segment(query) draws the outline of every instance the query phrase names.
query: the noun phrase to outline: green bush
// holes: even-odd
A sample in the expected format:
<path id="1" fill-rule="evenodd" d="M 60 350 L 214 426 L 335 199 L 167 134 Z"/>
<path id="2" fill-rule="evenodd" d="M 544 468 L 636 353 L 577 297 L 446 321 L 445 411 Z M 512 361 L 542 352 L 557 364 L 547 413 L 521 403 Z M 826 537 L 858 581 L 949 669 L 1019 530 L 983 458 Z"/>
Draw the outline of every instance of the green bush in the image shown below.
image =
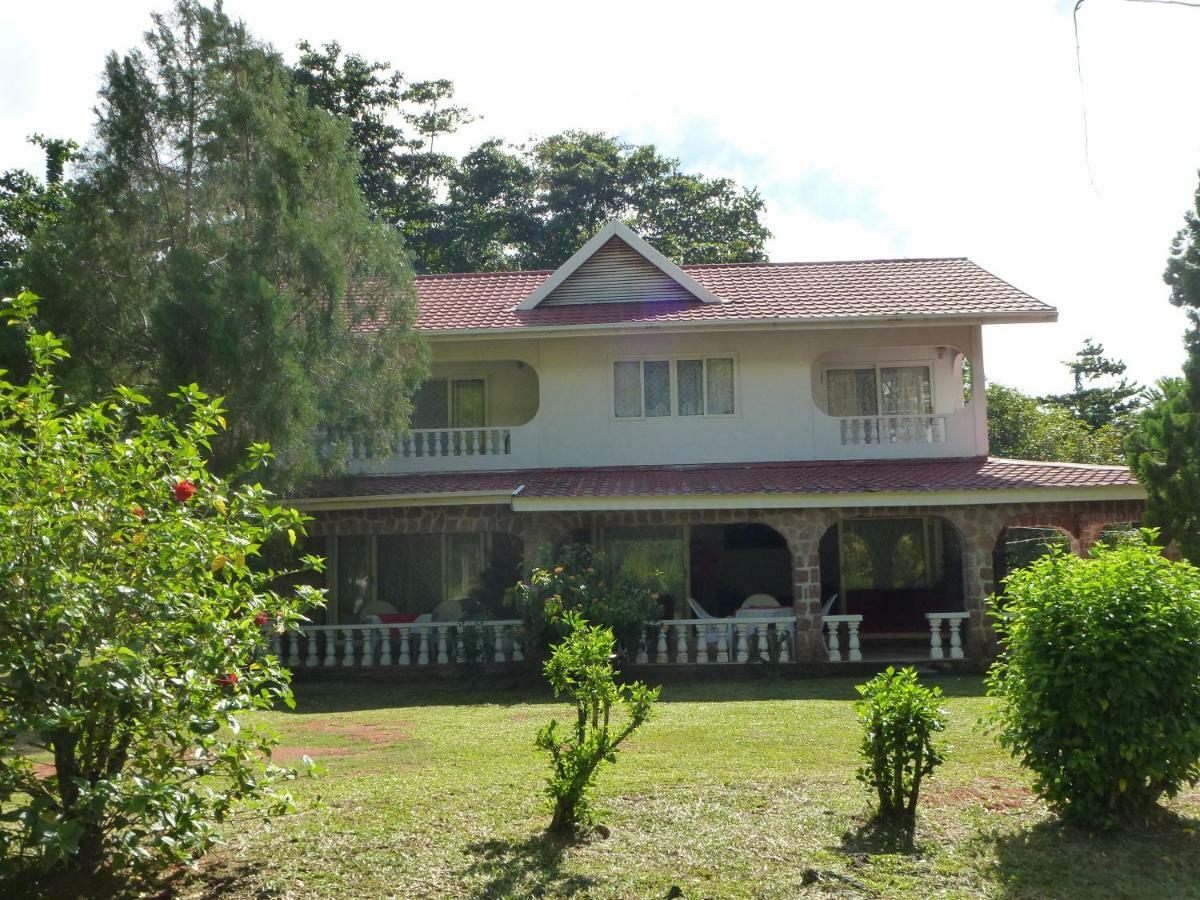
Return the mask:
<path id="1" fill-rule="evenodd" d="M 863 763 L 857 773 L 857 778 L 877 793 L 878 802 L 877 816 L 880 822 L 912 829 L 922 783 L 944 760 L 944 747 L 936 737 L 945 728 L 945 714 L 939 705 L 943 694 L 938 687 L 928 688 L 919 683 L 916 671 L 910 667 L 897 671 L 890 667 L 866 684 L 858 687 L 861 698 L 855 705 L 864 731 L 860 753 Z"/>
<path id="2" fill-rule="evenodd" d="M 585 544 L 569 544 L 561 547 L 541 546 L 533 558 L 524 564 L 521 581 L 508 592 L 505 603 L 519 611 L 529 645 L 527 655 L 532 658 L 570 633 L 564 613 L 575 612 L 593 624 L 608 628 L 613 632 L 620 647 L 627 655 L 635 654 L 649 624 L 662 617 L 659 605 L 661 579 L 657 576 L 637 577 L 622 573 L 609 577 L 607 561 L 602 553 Z"/>
<path id="3" fill-rule="evenodd" d="M 288 808 L 290 800 L 276 788 L 296 773 L 268 765 L 273 739 L 239 720 L 241 712 L 292 703 L 287 673 L 267 650 L 269 633 L 296 626 L 304 609 L 322 600 L 311 587 L 283 595 L 270 588 L 282 575 L 261 561 L 265 543 L 303 534 L 300 514 L 275 506 L 259 486 L 235 488 L 207 470 L 208 442 L 223 425 L 219 404 L 192 387 L 180 389 L 178 417 L 155 416 L 136 393 L 120 388 L 111 400 L 75 407 L 65 406 L 51 378 L 53 363 L 66 355 L 59 340 L 32 330 L 33 298 L 24 294 L 3 313 L 26 332 L 34 373 L 23 386 L 0 379 L 0 858 L 9 877 L 18 871 L 148 869 L 188 860 L 211 844 L 215 825 L 240 809 L 268 816 Z M 266 447 L 257 447 L 251 456 L 265 460 Z"/>
<path id="4" fill-rule="evenodd" d="M 1182 785 L 1196 782 L 1200 770 L 1200 569 L 1163 558 L 1151 532 L 1145 532 L 1142 540 L 1097 548 L 1088 560 L 1057 551 L 1012 574 L 1007 581 L 1005 614 L 995 617 L 1004 652 L 989 674 L 989 693 L 1000 700 L 995 715 L 1000 741 L 1034 773 L 1038 792 L 1064 817 L 1091 827 L 1109 827 L 1147 815 L 1162 795 L 1174 795 Z"/>
<path id="5" fill-rule="evenodd" d="M 537 734 L 536 747 L 550 754 L 553 770 L 548 782 L 547 792 L 554 805 L 554 814 L 548 831 L 555 836 L 570 837 L 594 819 L 589 800 L 599 767 L 604 762 L 615 763 L 618 746 L 651 716 L 653 705 L 659 697 L 660 688 L 651 689 L 639 682 L 628 685 L 616 685 L 612 660 L 615 639 L 609 628 L 590 625 L 575 612 L 567 612 L 563 619 L 570 633 L 553 649 L 544 671 L 556 695 L 567 694 L 577 707 L 575 721 L 571 730 L 562 729 L 554 719 Z M 612 719 L 612 707 L 616 704 L 623 706 L 626 714 L 624 724 L 619 726 Z"/>

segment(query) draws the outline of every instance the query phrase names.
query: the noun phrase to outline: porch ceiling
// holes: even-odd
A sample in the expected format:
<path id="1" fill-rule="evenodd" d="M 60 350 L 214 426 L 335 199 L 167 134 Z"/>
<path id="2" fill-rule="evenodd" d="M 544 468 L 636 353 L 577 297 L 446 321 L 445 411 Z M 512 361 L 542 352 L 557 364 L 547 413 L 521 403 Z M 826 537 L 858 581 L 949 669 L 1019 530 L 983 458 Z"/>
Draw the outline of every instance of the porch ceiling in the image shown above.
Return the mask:
<path id="1" fill-rule="evenodd" d="M 912 504 L 976 503 L 1071 499 L 1142 499 L 1145 493 L 1126 467 L 1022 461 L 991 458 L 953 458 L 932 460 L 822 461 L 768 463 L 584 468 L 392 475 L 363 475 L 320 484 L 295 503 L 306 508 L 364 505 L 426 505 L 432 503 L 510 503 L 514 509 L 726 506 L 731 502 L 774 507 Z"/>

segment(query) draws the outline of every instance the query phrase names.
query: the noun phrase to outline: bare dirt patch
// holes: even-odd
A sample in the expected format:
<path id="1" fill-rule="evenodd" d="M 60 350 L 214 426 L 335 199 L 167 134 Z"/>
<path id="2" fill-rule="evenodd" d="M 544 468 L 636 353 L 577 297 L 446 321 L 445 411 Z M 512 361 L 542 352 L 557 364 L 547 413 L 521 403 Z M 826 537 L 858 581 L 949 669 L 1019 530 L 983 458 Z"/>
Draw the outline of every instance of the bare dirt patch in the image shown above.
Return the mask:
<path id="1" fill-rule="evenodd" d="M 995 778 L 978 779 L 967 785 L 960 785 L 948 788 L 936 787 L 931 785 L 927 792 L 923 792 L 922 801 L 932 806 L 965 806 L 978 803 L 988 810 L 998 812 L 1018 809 L 1025 805 L 1032 797 L 1032 791 L 1026 786 L 1018 785 Z"/>
<path id="2" fill-rule="evenodd" d="M 302 729 L 310 733 L 323 734 L 360 740 L 370 744 L 383 744 L 411 740 L 412 722 L 373 723 L 324 721 L 313 721 L 303 724 Z"/>
<path id="3" fill-rule="evenodd" d="M 340 748 L 318 747 L 294 745 L 281 745 L 273 749 L 271 756 L 271 762 L 281 765 L 288 765 L 301 762 L 305 756 L 318 763 L 332 758 L 351 757 L 359 754 L 363 751 Z"/>
<path id="4" fill-rule="evenodd" d="M 33 764 L 35 776 L 39 779 L 43 779 L 51 777 L 56 774 L 56 767 L 54 763 L 36 762 Z"/>

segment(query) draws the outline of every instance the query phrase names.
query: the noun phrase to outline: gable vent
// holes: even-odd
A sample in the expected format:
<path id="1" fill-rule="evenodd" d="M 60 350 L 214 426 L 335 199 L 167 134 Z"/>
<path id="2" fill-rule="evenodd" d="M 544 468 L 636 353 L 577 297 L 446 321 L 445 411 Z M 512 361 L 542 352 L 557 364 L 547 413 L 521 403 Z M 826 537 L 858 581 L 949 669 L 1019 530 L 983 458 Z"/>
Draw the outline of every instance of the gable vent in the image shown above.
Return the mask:
<path id="1" fill-rule="evenodd" d="M 633 249 L 621 238 L 614 236 L 594 253 L 543 300 L 541 305 L 566 305 L 592 303 L 645 302 L 661 301 L 694 302 L 699 299 Z"/>

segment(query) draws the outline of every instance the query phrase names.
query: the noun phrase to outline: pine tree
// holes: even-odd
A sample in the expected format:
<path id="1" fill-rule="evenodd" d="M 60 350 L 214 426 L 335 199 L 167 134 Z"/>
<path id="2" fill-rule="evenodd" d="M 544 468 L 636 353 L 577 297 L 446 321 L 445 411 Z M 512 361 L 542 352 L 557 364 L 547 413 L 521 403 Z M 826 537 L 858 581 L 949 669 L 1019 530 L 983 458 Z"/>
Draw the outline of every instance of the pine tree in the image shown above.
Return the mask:
<path id="1" fill-rule="evenodd" d="M 1140 406 L 1143 387 L 1123 377 L 1127 367 L 1123 361 L 1105 356 L 1104 346 L 1087 338 L 1073 360 L 1063 362 L 1073 376 L 1074 389 L 1071 393 L 1044 397 L 1043 402 L 1066 409 L 1093 429 L 1109 425 L 1124 426 Z"/>
<path id="2" fill-rule="evenodd" d="M 279 456 L 276 483 L 293 482 L 335 463 L 321 454 L 320 426 L 366 433 L 380 444 L 408 417 L 411 395 L 423 372 L 424 353 L 410 326 L 415 312 L 409 259 L 395 230 L 372 219 L 361 195 L 357 155 L 349 148 L 347 125 L 310 102 L 279 55 L 225 15 L 220 6 L 180 0 L 170 15 L 155 15 L 143 49 L 106 59 L 94 138 L 58 223 L 35 238 L 22 266 L 25 283 L 44 298 L 42 313 L 73 354 L 69 385 L 88 394 L 103 391 L 115 382 L 143 386 L 163 397 L 177 385 L 195 382 L 226 398 L 231 430 L 216 449 L 218 466 L 255 440 L 269 441 Z"/>

